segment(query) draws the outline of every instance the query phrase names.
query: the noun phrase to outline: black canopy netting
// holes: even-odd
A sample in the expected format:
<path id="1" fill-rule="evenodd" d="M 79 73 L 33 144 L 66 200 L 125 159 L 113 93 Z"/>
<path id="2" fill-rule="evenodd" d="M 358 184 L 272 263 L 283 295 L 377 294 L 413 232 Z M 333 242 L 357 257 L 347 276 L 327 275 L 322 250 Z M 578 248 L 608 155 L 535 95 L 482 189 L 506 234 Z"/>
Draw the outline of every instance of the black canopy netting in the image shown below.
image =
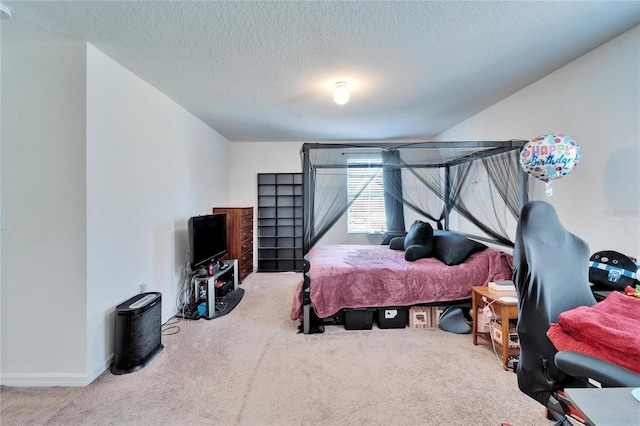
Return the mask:
<path id="1" fill-rule="evenodd" d="M 358 181 L 356 189 L 352 180 L 348 191 L 348 169 L 371 166 L 365 159 L 377 158 L 376 167 L 382 174 L 387 232 L 392 235 L 405 232 L 404 215 L 405 209 L 410 209 L 432 222 L 440 229 L 448 229 L 452 215 L 471 224 L 480 235 L 468 235 L 477 239 L 513 247 L 506 230 L 509 215 L 517 222 L 521 207 L 528 199 L 528 176 L 521 169 L 519 163 L 519 151 L 528 142 L 523 140 L 505 141 L 449 142 L 329 144 L 305 143 L 301 151 L 303 170 L 303 241 L 304 263 L 303 303 L 306 322 L 309 305 L 309 251 L 350 207 L 374 176 Z"/>

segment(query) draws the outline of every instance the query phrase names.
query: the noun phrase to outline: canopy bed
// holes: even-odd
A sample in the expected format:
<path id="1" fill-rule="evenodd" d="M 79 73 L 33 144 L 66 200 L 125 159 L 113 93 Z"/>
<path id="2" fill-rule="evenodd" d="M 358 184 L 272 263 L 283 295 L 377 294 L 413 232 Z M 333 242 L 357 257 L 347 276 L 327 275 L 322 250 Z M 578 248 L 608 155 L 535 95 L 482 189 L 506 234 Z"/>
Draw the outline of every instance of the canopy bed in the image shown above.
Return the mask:
<path id="1" fill-rule="evenodd" d="M 512 270 L 511 256 L 493 247 L 488 247 L 481 242 L 514 247 L 506 230 L 508 221 L 517 222 L 521 206 L 528 200 L 528 178 L 519 165 L 519 152 L 528 141 L 512 140 L 506 141 L 332 144 L 305 143 L 301 150 L 303 169 L 303 237 L 304 273 L 292 306 L 291 319 L 302 319 L 301 331 L 307 334 L 314 332 L 312 318 L 324 318 L 343 308 L 398 306 L 409 306 L 419 304 L 449 303 L 471 298 L 471 286 L 486 285 L 490 280 L 509 278 Z M 377 157 L 382 175 L 386 221 L 387 243 L 393 242 L 401 250 L 391 250 L 392 246 L 323 246 L 317 243 L 348 209 L 367 185 L 367 181 L 360 182 L 355 196 L 347 190 L 347 173 L 350 168 L 371 166 L 352 159 Z M 414 225 L 424 227 L 426 222 L 416 220 L 405 238 L 404 207 L 433 223 L 436 230 L 430 232 L 428 254 L 422 241 L 413 241 Z M 453 219 L 474 232 L 449 232 Z"/>

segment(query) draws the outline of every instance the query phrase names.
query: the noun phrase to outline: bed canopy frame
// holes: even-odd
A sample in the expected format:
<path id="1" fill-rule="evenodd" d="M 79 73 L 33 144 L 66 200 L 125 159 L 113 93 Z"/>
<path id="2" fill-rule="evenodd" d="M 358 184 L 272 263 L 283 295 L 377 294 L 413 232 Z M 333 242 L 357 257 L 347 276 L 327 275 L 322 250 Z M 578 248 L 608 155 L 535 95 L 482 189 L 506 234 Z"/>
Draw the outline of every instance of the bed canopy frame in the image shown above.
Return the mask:
<path id="1" fill-rule="evenodd" d="M 382 170 L 387 236 L 405 235 L 404 208 L 407 207 L 435 223 L 438 228 L 449 230 L 451 213 L 469 222 L 483 235 L 465 235 L 481 240 L 510 247 L 514 245 L 506 231 L 504 213 L 509 212 L 514 220 L 518 220 L 521 208 L 528 200 L 528 176 L 519 166 L 519 152 L 528 141 L 522 140 L 503 141 L 455 141 L 443 142 L 338 144 L 304 143 L 301 149 L 303 176 L 303 261 L 304 280 L 302 288 L 303 316 L 302 332 L 311 333 L 310 264 L 309 251 L 348 210 L 350 206 L 363 191 L 371 179 L 360 182 L 350 200 L 347 189 L 347 170 L 356 167 L 371 167 L 366 161 L 353 161 L 376 158 L 376 169 Z"/>

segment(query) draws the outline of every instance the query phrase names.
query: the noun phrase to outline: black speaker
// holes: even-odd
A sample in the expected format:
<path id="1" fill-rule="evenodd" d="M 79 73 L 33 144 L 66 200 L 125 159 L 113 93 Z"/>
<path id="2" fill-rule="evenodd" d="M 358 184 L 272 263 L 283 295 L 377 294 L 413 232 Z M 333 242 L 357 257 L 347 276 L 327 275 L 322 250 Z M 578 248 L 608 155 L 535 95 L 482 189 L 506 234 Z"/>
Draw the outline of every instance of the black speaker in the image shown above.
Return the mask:
<path id="1" fill-rule="evenodd" d="M 117 375 L 129 373 L 139 370 L 148 364 L 163 348 L 161 341 L 161 293 L 156 292 L 138 294 L 117 306 L 115 311 L 114 362 L 111 369 L 112 373 Z"/>

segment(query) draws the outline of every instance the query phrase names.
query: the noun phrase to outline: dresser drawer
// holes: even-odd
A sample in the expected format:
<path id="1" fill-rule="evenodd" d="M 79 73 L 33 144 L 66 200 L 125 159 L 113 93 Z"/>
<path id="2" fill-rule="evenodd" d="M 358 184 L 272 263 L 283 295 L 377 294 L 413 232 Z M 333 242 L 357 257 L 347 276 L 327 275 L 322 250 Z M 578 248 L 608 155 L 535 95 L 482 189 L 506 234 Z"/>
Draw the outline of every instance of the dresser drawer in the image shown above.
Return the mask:
<path id="1" fill-rule="evenodd" d="M 245 227 L 241 228 L 240 233 L 240 240 L 245 241 L 243 240 L 249 239 L 253 237 L 253 227 L 247 226 L 249 227 Z"/>
<path id="2" fill-rule="evenodd" d="M 240 227 L 253 227 L 253 216 L 251 215 L 247 216 L 241 216 L 240 219 Z"/>
<path id="3" fill-rule="evenodd" d="M 251 261 L 252 262 L 247 262 L 242 264 L 239 268 L 239 276 L 242 277 L 246 276 L 249 273 L 253 271 L 253 262 Z"/>
<path id="4" fill-rule="evenodd" d="M 241 216 L 253 216 L 253 208 L 242 208 L 241 211 Z"/>
<path id="5" fill-rule="evenodd" d="M 243 255 L 249 251 L 253 251 L 253 238 L 247 238 L 241 242 L 240 251 Z"/>
<path id="6" fill-rule="evenodd" d="M 253 250 L 250 250 L 246 252 L 241 253 L 239 261 L 241 270 L 245 270 L 246 265 L 250 265 L 250 267 L 252 267 L 253 261 Z"/>

